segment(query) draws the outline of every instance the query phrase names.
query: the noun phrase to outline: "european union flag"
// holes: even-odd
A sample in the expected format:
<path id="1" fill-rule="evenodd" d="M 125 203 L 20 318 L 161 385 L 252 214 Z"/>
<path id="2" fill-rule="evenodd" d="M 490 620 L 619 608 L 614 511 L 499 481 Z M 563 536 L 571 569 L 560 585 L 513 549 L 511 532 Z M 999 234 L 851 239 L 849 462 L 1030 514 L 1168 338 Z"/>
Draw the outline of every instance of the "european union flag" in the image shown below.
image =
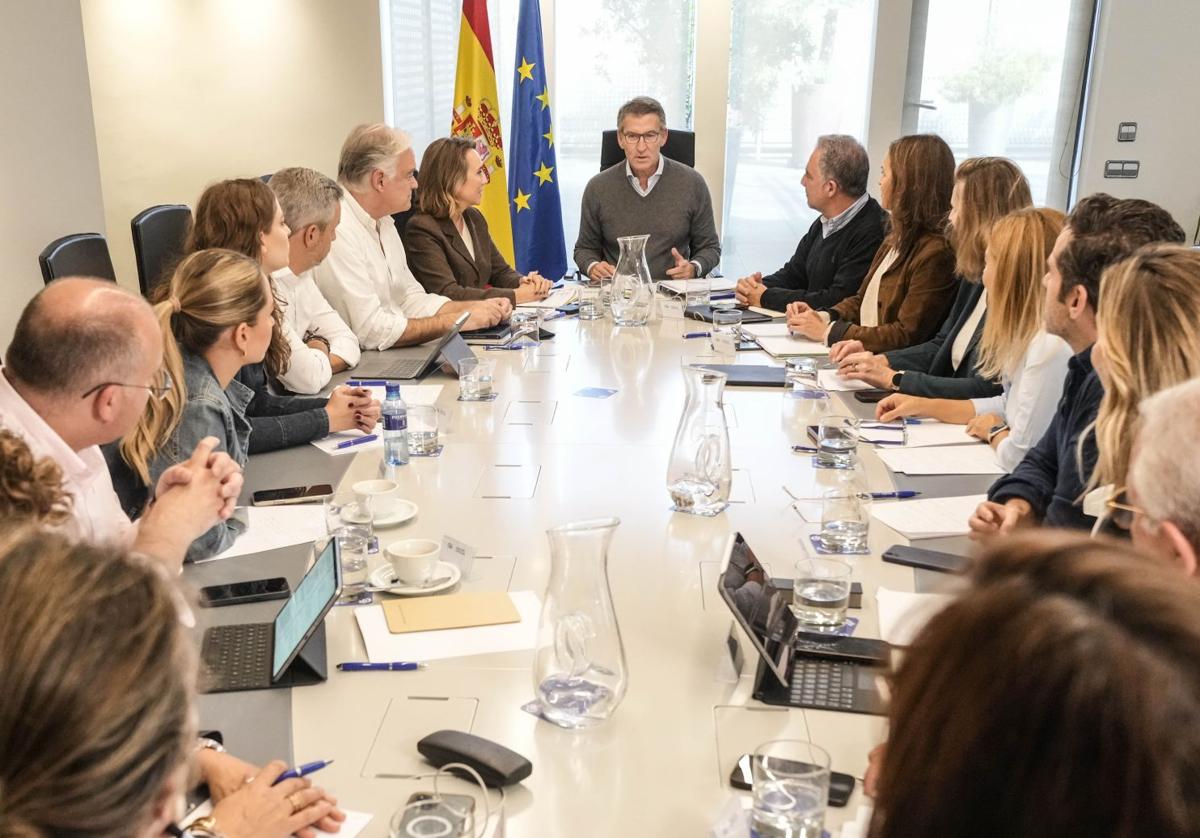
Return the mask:
<path id="1" fill-rule="evenodd" d="M 513 111 L 510 126 L 508 181 L 516 267 L 521 273 L 537 271 L 552 282 L 566 274 L 567 262 L 548 87 L 546 79 L 539 0 L 520 0 L 516 50 L 516 74 L 513 91 Z"/>

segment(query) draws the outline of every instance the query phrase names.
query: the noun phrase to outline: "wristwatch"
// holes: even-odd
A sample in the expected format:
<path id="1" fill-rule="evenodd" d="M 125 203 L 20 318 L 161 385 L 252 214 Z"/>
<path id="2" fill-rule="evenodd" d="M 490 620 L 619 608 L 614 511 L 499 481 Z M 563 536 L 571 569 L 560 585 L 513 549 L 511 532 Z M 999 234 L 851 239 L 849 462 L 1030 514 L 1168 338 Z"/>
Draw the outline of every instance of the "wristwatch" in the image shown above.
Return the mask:
<path id="1" fill-rule="evenodd" d="M 225 753 L 226 751 L 222 743 L 212 738 L 202 736 L 197 739 L 197 750 L 211 750 L 218 753 Z"/>
<path id="2" fill-rule="evenodd" d="M 901 381 L 905 371 L 896 371 L 892 377 L 890 384 L 893 391 L 899 391 Z"/>
<path id="3" fill-rule="evenodd" d="M 1001 423 L 990 428 L 987 437 L 987 441 L 990 445 L 995 437 L 1001 433 L 1009 430 L 1007 423 Z"/>
<path id="4" fill-rule="evenodd" d="M 188 826 L 185 833 L 194 836 L 208 838 L 222 838 L 222 833 L 219 832 L 216 820 L 213 816 L 207 815 L 196 819 Z"/>

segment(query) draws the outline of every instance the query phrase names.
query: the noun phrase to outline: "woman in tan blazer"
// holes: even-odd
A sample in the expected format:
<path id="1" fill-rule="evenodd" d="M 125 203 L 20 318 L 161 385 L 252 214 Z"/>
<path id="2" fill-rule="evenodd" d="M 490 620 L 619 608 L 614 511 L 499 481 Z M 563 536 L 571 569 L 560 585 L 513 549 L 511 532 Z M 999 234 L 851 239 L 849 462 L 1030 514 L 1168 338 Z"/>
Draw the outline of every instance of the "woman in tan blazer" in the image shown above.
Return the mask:
<path id="1" fill-rule="evenodd" d="M 801 302 L 788 305 L 788 323 L 792 332 L 811 340 L 820 340 L 830 345 L 842 340 L 859 340 L 866 350 L 877 353 L 920 344 L 933 336 L 955 298 L 957 287 L 954 252 L 944 232 L 953 188 L 955 164 L 952 152 L 939 136 L 928 134 L 903 137 L 893 142 L 884 160 L 880 182 L 881 205 L 890 212 L 890 228 L 871 265 L 857 294 L 819 312 Z"/>
<path id="2" fill-rule="evenodd" d="M 523 277 L 507 263 L 491 238 L 485 218 L 476 207 L 482 202 L 484 186 L 488 183 L 487 170 L 471 141 L 463 137 L 437 139 L 427 147 L 420 166 L 419 211 L 407 223 L 402 236 L 408 263 L 414 275 L 428 292 L 461 301 L 506 296 L 514 305 L 543 299 L 549 293 L 550 283 L 535 272 Z"/>

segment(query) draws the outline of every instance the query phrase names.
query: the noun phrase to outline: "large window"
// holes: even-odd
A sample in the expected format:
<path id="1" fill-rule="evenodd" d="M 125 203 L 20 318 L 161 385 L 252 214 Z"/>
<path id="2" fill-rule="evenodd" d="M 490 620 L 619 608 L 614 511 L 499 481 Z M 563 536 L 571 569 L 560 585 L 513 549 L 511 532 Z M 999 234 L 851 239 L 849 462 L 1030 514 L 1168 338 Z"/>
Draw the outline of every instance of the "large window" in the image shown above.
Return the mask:
<path id="1" fill-rule="evenodd" d="M 651 95 L 663 104 L 670 128 L 692 129 L 693 97 L 695 0 L 660 0 L 651 4 L 640 0 L 601 0 L 555 3 L 556 97 L 554 101 L 555 137 L 568 257 L 572 252 L 578 232 L 580 203 L 586 182 L 599 171 L 601 131 L 614 128 L 619 106 L 636 95 Z"/>
<path id="2" fill-rule="evenodd" d="M 910 101 L 908 128 L 915 114 L 917 131 L 938 133 L 952 146 L 957 159 L 982 155 L 1005 155 L 1019 164 L 1030 181 L 1035 203 L 1065 206 L 1074 150 L 1079 97 L 1095 0 L 914 0 L 913 60 L 910 64 L 910 90 L 919 89 L 919 102 Z"/>
<path id="3" fill-rule="evenodd" d="M 817 215 L 806 203 L 800 180 L 818 135 L 834 133 L 851 134 L 865 143 L 875 9 L 875 0 L 732 0 L 732 28 L 726 150 L 722 269 L 727 276 L 742 276 L 755 271 L 771 272 L 782 266 Z"/>

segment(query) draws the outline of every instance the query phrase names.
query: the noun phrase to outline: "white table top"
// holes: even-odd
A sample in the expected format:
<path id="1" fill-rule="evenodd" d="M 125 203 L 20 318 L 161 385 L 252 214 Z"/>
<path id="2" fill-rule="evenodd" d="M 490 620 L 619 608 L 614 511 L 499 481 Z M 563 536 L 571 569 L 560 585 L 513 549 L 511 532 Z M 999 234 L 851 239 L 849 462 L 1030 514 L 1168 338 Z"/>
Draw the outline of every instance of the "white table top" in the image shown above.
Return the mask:
<path id="1" fill-rule="evenodd" d="M 704 325 L 668 318 L 644 328 L 614 328 L 610 320 L 586 322 L 564 317 L 548 324 L 558 335 L 533 352 L 485 352 L 497 362 L 496 402 L 458 403 L 456 380 L 437 373 L 425 383 L 442 383 L 442 457 L 415 460 L 395 472 L 403 494 L 421 507 L 415 521 L 378 532 L 383 545 L 396 538 L 455 536 L 485 554 L 462 589 L 544 589 L 551 564 L 545 529 L 577 519 L 614 515 L 622 519 L 609 552 L 609 577 L 628 662 L 628 693 L 611 721 L 588 731 L 561 730 L 519 709 L 533 697 L 532 651 L 439 660 L 414 673 L 341 673 L 332 668 L 338 661 L 367 659 L 351 607 L 336 607 L 326 621 L 330 678 L 323 684 L 289 691 L 280 690 L 201 697 L 202 726 L 224 729 L 230 749 L 252 759 L 336 760 L 315 778 L 348 808 L 376 813 L 364 836 L 386 836 L 389 817 L 414 791 L 430 789 L 430 781 L 377 777 L 416 765 L 411 742 L 439 727 L 460 727 L 501 743 L 533 760 L 533 775 L 507 794 L 508 836 L 706 835 L 714 816 L 733 793 L 727 778 L 738 757 L 769 738 L 807 738 L 830 750 L 834 769 L 862 777 L 869 749 L 884 738 L 883 717 L 770 707 L 750 699 L 755 657 L 736 678 L 724 644 L 733 620 L 716 593 L 717 573 L 728 534 L 741 530 L 761 560 L 779 575 L 790 575 L 804 527 L 782 485 L 807 493 L 827 476 L 788 448 L 806 435 L 777 388 L 728 388 L 725 393 L 735 474 L 733 502 L 726 513 L 710 520 L 673 512 L 665 486 L 667 460 L 685 396 L 680 363 L 707 354 L 706 340 L 680 338 Z M 335 458 L 306 446 L 253 458 L 247 468 L 247 494 L 257 488 L 379 477 L 380 450 Z M 852 559 L 865 592 L 856 636 L 878 637 L 874 589 L 914 590 L 914 572 L 879 560 L 883 548 L 905 540 L 876 522 L 870 536 L 872 555 Z M 295 583 L 304 570 L 308 548 L 285 549 L 188 568 L 186 578 L 198 585 L 284 573 Z M 539 470 L 532 499 L 475 498 L 482 475 L 494 465 L 522 465 Z M 990 478 L 929 478 L 901 484 L 934 495 L 966 494 L 984 489 Z M 278 602 L 201 613 L 204 624 L 270 619 Z M 874 491 L 897 486 L 867 445 L 860 448 Z M 853 816 L 862 798 L 858 788 L 848 808 L 828 810 L 827 829 Z M 573 395 L 585 386 L 617 389 L 607 400 Z M 777 364 L 763 352 L 740 352 L 736 363 Z M 870 409 L 842 393 L 845 410 L 865 415 Z M 450 779 L 443 788 L 471 794 L 471 785 Z M 940 548 L 962 549 L 962 540 L 941 540 Z"/>

